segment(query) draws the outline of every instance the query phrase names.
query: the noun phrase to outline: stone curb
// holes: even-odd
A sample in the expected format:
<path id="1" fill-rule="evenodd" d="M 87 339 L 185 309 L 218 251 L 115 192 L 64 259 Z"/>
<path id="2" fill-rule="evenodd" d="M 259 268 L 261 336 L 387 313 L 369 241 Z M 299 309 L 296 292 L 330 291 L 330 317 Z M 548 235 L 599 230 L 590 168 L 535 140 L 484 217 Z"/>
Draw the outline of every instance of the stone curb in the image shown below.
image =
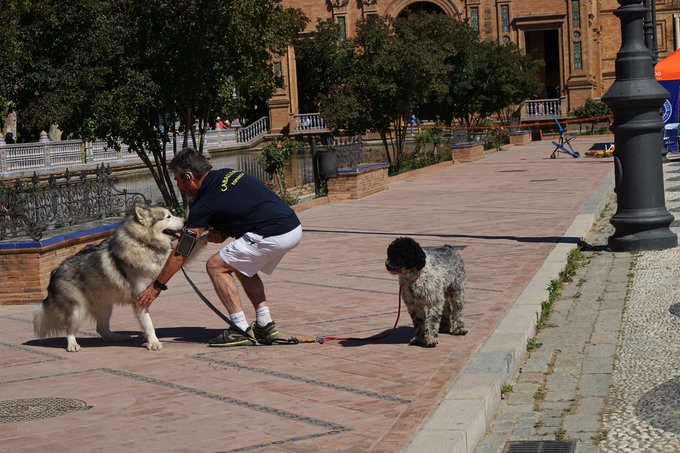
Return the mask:
<path id="1" fill-rule="evenodd" d="M 472 453 L 482 439 L 488 426 L 495 416 L 501 399 L 501 386 L 512 379 L 527 353 L 526 348 L 527 341 L 533 337 L 542 302 L 547 300 L 549 283 L 558 276 L 563 269 L 570 251 L 577 245 L 573 238 L 584 238 L 606 205 L 614 185 L 614 175 L 612 170 L 589 199 L 564 234 L 562 239 L 554 248 L 500 323 L 453 383 L 443 400 L 433 411 L 403 451 L 407 453 L 433 452 Z"/>

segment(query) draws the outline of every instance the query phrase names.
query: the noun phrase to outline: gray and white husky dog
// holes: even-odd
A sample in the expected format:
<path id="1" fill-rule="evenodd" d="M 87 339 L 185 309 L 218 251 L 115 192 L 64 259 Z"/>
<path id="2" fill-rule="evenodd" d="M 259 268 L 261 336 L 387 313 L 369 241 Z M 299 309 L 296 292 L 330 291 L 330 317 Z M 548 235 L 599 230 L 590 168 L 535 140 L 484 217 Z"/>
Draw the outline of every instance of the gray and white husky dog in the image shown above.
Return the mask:
<path id="1" fill-rule="evenodd" d="M 409 341 L 412 346 L 435 347 L 438 343 L 438 333 L 445 333 L 455 335 L 465 335 L 467 331 L 462 318 L 465 301 L 464 290 L 466 279 L 465 267 L 462 258 L 454 247 L 446 245 L 439 247 L 422 247 L 410 237 L 402 237 L 394 240 L 388 247 L 385 265 L 388 272 L 398 276 L 402 291 L 402 298 L 412 319 L 416 335 Z"/>
<path id="2" fill-rule="evenodd" d="M 184 225 L 184 219 L 173 215 L 167 208 L 136 205 L 126 216 L 112 236 L 95 246 L 89 246 L 63 261 L 51 274 L 47 296 L 35 312 L 33 320 L 35 335 L 41 338 L 66 333 L 68 352 L 80 351 L 80 347 L 76 340 L 76 334 L 83 320 L 89 316 L 96 321 L 96 331 L 104 338 L 111 341 L 126 341 L 130 336 L 111 332 L 109 322 L 114 304 L 131 305 L 144 331 L 147 350 L 159 350 L 163 346 L 156 335 L 148 310 L 138 308 L 134 302 L 137 295 L 156 279 L 173 248 L 173 242 Z"/>

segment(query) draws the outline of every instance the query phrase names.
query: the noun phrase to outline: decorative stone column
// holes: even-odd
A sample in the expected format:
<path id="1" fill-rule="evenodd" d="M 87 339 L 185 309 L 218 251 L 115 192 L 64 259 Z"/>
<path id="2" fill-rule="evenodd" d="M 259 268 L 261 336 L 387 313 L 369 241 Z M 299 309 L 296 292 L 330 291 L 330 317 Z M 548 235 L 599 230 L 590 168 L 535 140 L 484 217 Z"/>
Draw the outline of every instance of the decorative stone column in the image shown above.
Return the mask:
<path id="1" fill-rule="evenodd" d="M 610 221 L 615 228 L 615 233 L 608 239 L 609 247 L 614 251 L 629 251 L 670 248 L 677 246 L 677 236 L 668 228 L 674 219 L 665 206 L 662 162 L 663 124 L 659 111 L 669 93 L 655 80 L 651 54 L 644 42 L 643 29 L 643 18 L 648 11 L 638 0 L 617 0 L 621 6 L 614 13 L 621 21 L 622 44 L 616 59 L 616 80 L 602 99 L 613 111 L 613 122 L 611 129 L 615 136 L 614 164 L 615 168 L 615 189 L 617 197 L 617 211 Z"/>

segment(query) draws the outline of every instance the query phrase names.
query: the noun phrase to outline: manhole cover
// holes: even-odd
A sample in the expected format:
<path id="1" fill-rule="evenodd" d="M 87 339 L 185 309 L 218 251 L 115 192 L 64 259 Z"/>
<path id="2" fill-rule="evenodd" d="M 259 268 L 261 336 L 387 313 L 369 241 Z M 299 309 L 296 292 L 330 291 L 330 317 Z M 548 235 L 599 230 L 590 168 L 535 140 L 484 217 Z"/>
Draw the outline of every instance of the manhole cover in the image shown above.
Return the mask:
<path id="1" fill-rule="evenodd" d="M 511 441 L 506 443 L 503 453 L 573 453 L 575 448 L 575 441 L 557 441 L 541 440 L 539 441 Z"/>
<path id="2" fill-rule="evenodd" d="M 60 416 L 70 412 L 82 410 L 91 408 L 85 402 L 77 399 L 53 397 L 44 397 L 42 398 L 34 398 L 0 401 L 0 423 L 9 423 L 36 420 Z"/>
<path id="3" fill-rule="evenodd" d="M 635 416 L 657 429 L 676 434 L 680 433 L 680 407 L 678 404 L 678 396 L 680 393 L 680 377 L 675 377 L 655 387 L 643 394 L 634 406 L 635 412 Z"/>

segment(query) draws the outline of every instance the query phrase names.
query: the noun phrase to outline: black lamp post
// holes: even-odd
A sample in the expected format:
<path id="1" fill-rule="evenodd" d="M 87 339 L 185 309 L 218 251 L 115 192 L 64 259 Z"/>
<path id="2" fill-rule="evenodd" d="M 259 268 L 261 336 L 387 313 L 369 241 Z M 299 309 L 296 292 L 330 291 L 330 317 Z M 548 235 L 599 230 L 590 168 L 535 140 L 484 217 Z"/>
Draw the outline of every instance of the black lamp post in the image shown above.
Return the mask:
<path id="1" fill-rule="evenodd" d="M 652 61 L 654 65 L 658 62 L 658 50 L 656 28 L 656 0 L 644 0 L 643 4 L 647 11 L 644 19 L 644 23 L 643 27 L 645 44 L 651 53 Z"/>
<path id="2" fill-rule="evenodd" d="M 618 0 L 620 6 L 614 13 L 621 21 L 622 44 L 616 59 L 616 80 L 602 99 L 612 110 L 614 119 L 611 128 L 615 136 L 615 189 L 617 196 L 617 211 L 610 221 L 616 232 L 607 240 L 612 251 L 629 251 L 670 248 L 677 246 L 677 237 L 668 227 L 674 219 L 665 206 L 662 163 L 663 123 L 659 112 L 663 103 L 670 95 L 655 79 L 651 53 L 645 45 L 643 33 L 643 18 L 649 10 L 638 0 Z"/>

